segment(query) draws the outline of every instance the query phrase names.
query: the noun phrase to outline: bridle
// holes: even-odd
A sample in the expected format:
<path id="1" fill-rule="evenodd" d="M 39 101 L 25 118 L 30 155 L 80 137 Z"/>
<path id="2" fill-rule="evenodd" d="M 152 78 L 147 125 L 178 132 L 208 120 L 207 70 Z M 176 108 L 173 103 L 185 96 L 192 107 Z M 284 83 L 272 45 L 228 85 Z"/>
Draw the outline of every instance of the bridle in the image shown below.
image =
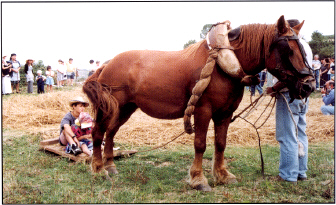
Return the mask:
<path id="1" fill-rule="evenodd" d="M 269 55 L 274 50 L 276 60 L 276 64 L 275 71 L 279 76 L 281 80 L 287 82 L 292 82 L 293 85 L 291 87 L 298 91 L 300 94 L 294 94 L 290 91 L 291 98 L 294 99 L 307 98 L 312 91 L 304 89 L 303 88 L 309 85 L 314 79 L 313 69 L 310 66 L 306 57 L 306 53 L 298 37 L 292 28 L 290 28 L 293 33 L 293 36 L 279 36 L 277 29 L 276 34 L 270 48 Z M 302 70 L 300 71 L 295 68 L 289 56 L 289 53 L 282 52 L 276 46 L 283 42 L 289 47 L 288 41 L 291 40 L 296 41 L 303 59 L 305 66 L 310 70 Z M 282 55 L 289 59 L 289 63 L 291 63 L 291 66 L 283 66 L 286 61 L 281 59 Z M 310 80 L 308 78 L 309 76 L 312 77 Z"/>
<path id="2" fill-rule="evenodd" d="M 300 52 L 302 56 L 304 63 L 307 68 L 309 68 L 309 71 L 304 70 L 298 71 L 293 65 L 294 70 L 291 70 L 295 72 L 293 73 L 299 76 L 305 76 L 309 75 L 313 76 L 313 70 L 308 63 L 308 61 L 306 57 L 306 53 L 298 37 L 292 28 L 290 28 L 293 34 L 292 36 L 279 36 L 278 32 L 276 30 L 275 40 L 272 42 L 269 53 L 271 53 L 275 48 L 275 52 L 276 62 L 277 64 L 275 69 L 279 71 L 279 73 L 283 73 L 282 74 L 286 73 L 286 75 L 289 75 L 288 71 L 287 73 L 286 71 L 282 65 L 281 56 L 278 49 L 276 47 L 277 44 L 282 41 L 286 41 L 288 45 L 288 41 L 291 40 L 295 40 L 299 47 Z"/>

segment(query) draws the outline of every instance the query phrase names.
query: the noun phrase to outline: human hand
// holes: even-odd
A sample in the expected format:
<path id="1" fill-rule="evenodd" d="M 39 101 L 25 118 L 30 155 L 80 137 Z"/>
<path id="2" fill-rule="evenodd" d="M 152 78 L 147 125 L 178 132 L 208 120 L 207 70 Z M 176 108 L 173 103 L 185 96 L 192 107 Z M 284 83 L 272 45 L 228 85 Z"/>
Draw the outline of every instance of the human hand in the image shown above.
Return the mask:
<path id="1" fill-rule="evenodd" d="M 276 93 L 273 88 L 274 87 L 267 87 L 265 93 L 266 95 L 270 95 L 271 97 L 275 97 Z"/>

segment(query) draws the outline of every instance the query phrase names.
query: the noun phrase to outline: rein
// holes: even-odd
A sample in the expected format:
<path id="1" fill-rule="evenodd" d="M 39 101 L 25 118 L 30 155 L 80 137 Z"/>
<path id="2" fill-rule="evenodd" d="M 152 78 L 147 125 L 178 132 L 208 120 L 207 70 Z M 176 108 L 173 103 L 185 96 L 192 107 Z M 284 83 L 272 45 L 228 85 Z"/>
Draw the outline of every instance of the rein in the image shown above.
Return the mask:
<path id="1" fill-rule="evenodd" d="M 261 143 L 260 136 L 258 130 L 260 128 L 266 123 L 270 116 L 274 108 L 276 100 L 275 99 L 271 109 L 271 110 L 268 115 L 264 121 L 261 125 L 257 127 L 256 124 L 264 113 L 265 113 L 267 109 L 270 105 L 274 97 L 272 97 L 266 107 L 254 123 L 252 123 L 245 118 L 254 111 L 261 103 L 265 97 L 264 93 L 263 93 L 248 106 L 244 109 L 240 113 L 236 115 L 231 119 L 231 123 L 236 119 L 239 117 L 254 127 L 256 131 L 258 138 L 258 142 L 260 155 L 261 163 L 261 171 L 263 178 L 265 177 L 264 172 L 264 162 L 261 147 Z M 248 110 L 250 107 L 250 109 L 243 117 L 241 116 L 244 112 Z M 258 102 L 262 97 L 262 99 L 259 104 Z"/>
<path id="2" fill-rule="evenodd" d="M 136 153 L 146 152 L 158 149 L 159 148 L 163 147 L 172 142 L 187 132 L 184 131 L 182 132 L 171 140 L 163 144 L 153 148 L 147 150 L 139 151 Z"/>

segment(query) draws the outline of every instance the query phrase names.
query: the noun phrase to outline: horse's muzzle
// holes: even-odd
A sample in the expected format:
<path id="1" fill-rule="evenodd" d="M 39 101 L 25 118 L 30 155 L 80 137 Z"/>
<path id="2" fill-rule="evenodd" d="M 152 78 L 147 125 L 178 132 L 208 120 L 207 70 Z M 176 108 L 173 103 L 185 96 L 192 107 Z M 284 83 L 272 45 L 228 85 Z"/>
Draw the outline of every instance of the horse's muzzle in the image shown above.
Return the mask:
<path id="1" fill-rule="evenodd" d="M 293 86 L 289 86 L 293 88 L 291 89 L 290 87 L 290 94 L 293 100 L 294 99 L 303 99 L 309 97 L 311 93 L 315 91 L 316 87 L 316 82 L 314 77 L 309 75 L 302 79 L 299 79 Z"/>

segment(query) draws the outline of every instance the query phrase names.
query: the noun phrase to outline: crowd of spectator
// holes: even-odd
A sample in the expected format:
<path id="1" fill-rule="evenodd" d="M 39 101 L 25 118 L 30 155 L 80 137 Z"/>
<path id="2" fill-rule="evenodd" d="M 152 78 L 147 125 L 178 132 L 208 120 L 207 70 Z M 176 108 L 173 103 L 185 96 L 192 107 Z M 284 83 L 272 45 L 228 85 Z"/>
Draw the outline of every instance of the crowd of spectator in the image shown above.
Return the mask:
<path id="1" fill-rule="evenodd" d="M 53 92 L 53 87 L 60 88 L 64 86 L 73 86 L 75 81 L 78 77 L 78 73 L 79 69 L 73 64 L 73 59 L 69 57 L 69 61 L 65 63 L 62 59 L 58 59 L 58 65 L 53 68 L 49 65 L 45 68 L 45 71 L 42 67 L 40 70 L 34 71 L 34 59 L 26 59 L 24 66 L 22 66 L 16 58 L 16 54 L 12 53 L 8 61 L 6 61 L 7 56 L 2 56 L 2 94 L 7 95 L 17 93 L 21 93 L 20 88 L 20 71 L 22 67 L 23 67 L 23 72 L 26 78 L 27 84 L 27 93 L 33 93 L 34 86 L 34 82 L 36 82 L 37 88 L 37 93 L 40 94 L 45 93 L 44 87 L 46 84 L 46 92 Z M 85 70 L 88 70 L 89 74 L 87 77 L 91 75 L 98 69 L 100 65 L 100 61 L 96 61 L 96 65 L 94 60 L 90 60 L 90 63 Z"/>

